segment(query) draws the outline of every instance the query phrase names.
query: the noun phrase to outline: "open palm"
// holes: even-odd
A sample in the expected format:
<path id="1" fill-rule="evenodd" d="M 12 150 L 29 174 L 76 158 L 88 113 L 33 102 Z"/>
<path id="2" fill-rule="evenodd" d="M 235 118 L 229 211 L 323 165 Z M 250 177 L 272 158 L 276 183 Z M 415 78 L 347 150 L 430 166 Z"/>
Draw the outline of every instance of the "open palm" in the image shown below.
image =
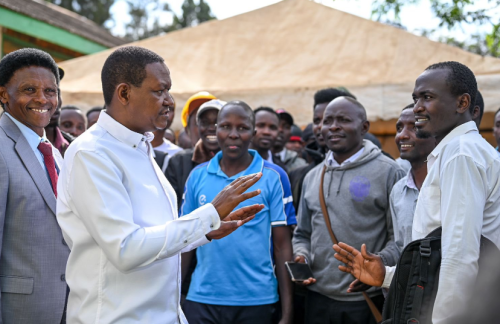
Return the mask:
<path id="1" fill-rule="evenodd" d="M 369 252 L 367 252 L 365 243 L 361 246 L 361 252 L 345 243 L 339 242 L 339 245 L 335 244 L 332 248 L 336 251 L 335 258 L 345 264 L 344 266 L 339 266 L 339 270 L 352 274 L 356 278 L 367 285 L 380 287 L 383 283 L 385 275 L 385 267 L 380 257 Z"/>

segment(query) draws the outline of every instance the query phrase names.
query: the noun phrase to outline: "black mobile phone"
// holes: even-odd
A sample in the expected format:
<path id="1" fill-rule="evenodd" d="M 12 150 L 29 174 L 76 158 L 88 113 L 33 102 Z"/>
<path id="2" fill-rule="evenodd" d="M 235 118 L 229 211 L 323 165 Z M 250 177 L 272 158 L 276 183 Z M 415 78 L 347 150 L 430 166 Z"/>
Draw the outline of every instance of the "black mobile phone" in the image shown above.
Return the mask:
<path id="1" fill-rule="evenodd" d="M 310 278 L 313 278 L 313 274 L 308 264 L 302 263 L 289 262 L 285 262 L 285 264 L 287 268 L 293 282 L 300 282 L 306 280 Z"/>

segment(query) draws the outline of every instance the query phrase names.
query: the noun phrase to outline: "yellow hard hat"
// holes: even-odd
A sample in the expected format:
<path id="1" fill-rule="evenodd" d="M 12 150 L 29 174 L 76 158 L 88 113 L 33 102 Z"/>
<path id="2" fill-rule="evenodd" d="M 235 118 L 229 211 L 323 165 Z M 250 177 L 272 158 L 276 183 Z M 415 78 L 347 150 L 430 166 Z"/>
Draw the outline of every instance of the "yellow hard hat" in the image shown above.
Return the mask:
<path id="1" fill-rule="evenodd" d="M 195 94 L 189 98 L 183 108 L 181 115 L 181 119 L 183 127 L 187 126 L 188 119 L 190 115 L 198 109 L 202 104 L 206 102 L 217 98 L 213 95 L 206 91 L 202 91 Z"/>

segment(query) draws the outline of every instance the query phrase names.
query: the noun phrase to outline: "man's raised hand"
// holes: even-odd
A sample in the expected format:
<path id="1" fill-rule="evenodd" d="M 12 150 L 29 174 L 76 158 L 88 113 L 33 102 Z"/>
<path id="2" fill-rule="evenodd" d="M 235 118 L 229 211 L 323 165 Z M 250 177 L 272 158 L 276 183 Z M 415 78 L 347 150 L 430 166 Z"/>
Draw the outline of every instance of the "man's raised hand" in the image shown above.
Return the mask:
<path id="1" fill-rule="evenodd" d="M 213 199 L 212 204 L 217 211 L 222 221 L 232 212 L 234 208 L 244 201 L 260 194 L 260 189 L 251 192 L 245 193 L 245 191 L 255 184 L 261 177 L 263 173 L 258 173 L 240 177 L 227 186 Z"/>
<path id="2" fill-rule="evenodd" d="M 385 277 L 385 267 L 380 257 L 369 252 L 367 252 L 365 243 L 361 246 L 361 252 L 345 243 L 339 242 L 339 245 L 335 244 L 333 248 L 337 253 L 333 256 L 338 260 L 344 263 L 346 266 L 339 266 L 339 269 L 344 272 L 351 273 L 356 278 L 367 285 L 381 287 Z"/>
<path id="3" fill-rule="evenodd" d="M 210 232 L 206 235 L 208 239 L 220 239 L 230 234 L 244 224 L 248 222 L 254 218 L 256 214 L 262 210 L 266 206 L 257 204 L 254 205 L 243 207 L 233 212 L 223 219 L 221 222 L 219 229 Z"/>

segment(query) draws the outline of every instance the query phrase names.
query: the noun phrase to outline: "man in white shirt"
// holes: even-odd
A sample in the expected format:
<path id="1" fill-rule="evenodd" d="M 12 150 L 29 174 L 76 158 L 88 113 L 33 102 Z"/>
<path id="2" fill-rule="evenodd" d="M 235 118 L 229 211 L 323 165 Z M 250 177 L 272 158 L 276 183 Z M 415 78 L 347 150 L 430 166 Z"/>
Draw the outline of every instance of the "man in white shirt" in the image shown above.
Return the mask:
<path id="1" fill-rule="evenodd" d="M 500 244 L 500 166 L 500 156 L 480 135 L 472 119 L 477 87 L 475 76 L 466 66 L 457 62 L 445 62 L 432 65 L 423 72 L 416 81 L 413 97 L 415 102 L 414 114 L 416 119 L 417 137 L 435 137 L 437 146 L 428 157 L 428 174 L 422 186 L 416 208 L 412 229 L 412 240 L 422 239 L 436 228 L 442 225 L 442 259 L 439 277 L 439 284 L 431 321 L 435 324 L 447 323 L 465 309 L 477 277 L 481 234 L 500 247 Z M 338 259 L 346 263 L 346 267 L 338 267 L 343 271 L 349 272 L 367 284 L 386 287 L 391 281 L 393 273 L 387 271 L 376 262 L 363 245 L 360 252 L 344 244 L 335 247 Z"/>
<path id="2" fill-rule="evenodd" d="M 160 56 L 146 49 L 138 47 L 123 47 L 110 54 L 103 67 L 102 84 L 107 110 L 102 112 L 96 125 L 77 139 L 66 153 L 67 159 L 59 178 L 57 210 L 57 218 L 71 252 L 68 260 L 66 276 L 70 289 L 67 318 L 69 323 L 187 323 L 179 305 L 180 293 L 180 253 L 227 235 L 252 218 L 264 206 L 254 205 L 229 214 L 240 202 L 257 195 L 259 191 L 242 194 L 259 179 L 261 174 L 240 178 L 220 192 L 211 204 L 207 204 L 181 219 L 177 217 L 177 201 L 174 191 L 153 159 L 151 142 L 153 135 L 148 131 L 164 128 L 167 122 L 169 109 L 173 104 L 169 91 L 171 87 L 170 72 Z"/>

